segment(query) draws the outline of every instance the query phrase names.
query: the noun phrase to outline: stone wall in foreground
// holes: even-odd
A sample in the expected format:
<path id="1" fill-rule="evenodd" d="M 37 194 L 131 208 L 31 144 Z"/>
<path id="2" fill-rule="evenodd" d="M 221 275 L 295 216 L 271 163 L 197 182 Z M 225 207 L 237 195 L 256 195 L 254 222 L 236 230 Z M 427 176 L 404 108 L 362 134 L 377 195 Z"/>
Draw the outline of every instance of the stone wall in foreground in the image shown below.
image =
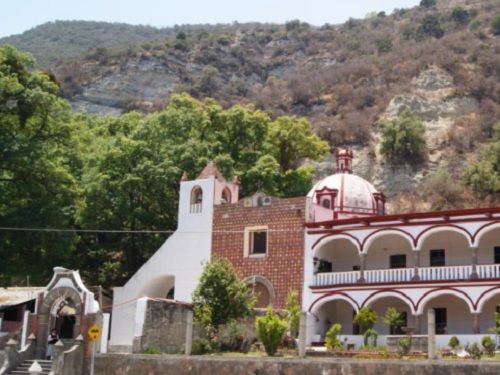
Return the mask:
<path id="1" fill-rule="evenodd" d="M 188 356 L 172 355 L 167 356 L 155 355 L 131 355 L 108 354 L 104 355 L 97 355 L 95 365 L 95 375 L 212 375 L 279 375 L 283 374 L 290 375 L 374 375 L 378 374 L 393 375 L 500 375 L 500 362 L 490 363 L 486 362 L 454 361 L 384 361 L 324 359 L 243 358 L 229 358 L 202 356 Z"/>

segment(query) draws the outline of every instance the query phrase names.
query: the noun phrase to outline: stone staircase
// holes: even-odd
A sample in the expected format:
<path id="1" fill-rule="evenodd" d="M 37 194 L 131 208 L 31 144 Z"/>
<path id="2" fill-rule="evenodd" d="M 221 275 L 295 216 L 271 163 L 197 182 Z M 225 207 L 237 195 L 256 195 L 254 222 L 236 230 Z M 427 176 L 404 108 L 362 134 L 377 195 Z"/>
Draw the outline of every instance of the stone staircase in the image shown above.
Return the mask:
<path id="1" fill-rule="evenodd" d="M 48 375 L 50 372 L 52 364 L 52 361 L 48 360 L 27 360 L 23 362 L 16 368 L 7 374 L 12 375 L 30 375 L 30 372 L 28 371 L 34 362 L 37 361 L 40 366 L 41 366 L 42 370 L 42 372 L 36 374 L 44 375 Z"/>

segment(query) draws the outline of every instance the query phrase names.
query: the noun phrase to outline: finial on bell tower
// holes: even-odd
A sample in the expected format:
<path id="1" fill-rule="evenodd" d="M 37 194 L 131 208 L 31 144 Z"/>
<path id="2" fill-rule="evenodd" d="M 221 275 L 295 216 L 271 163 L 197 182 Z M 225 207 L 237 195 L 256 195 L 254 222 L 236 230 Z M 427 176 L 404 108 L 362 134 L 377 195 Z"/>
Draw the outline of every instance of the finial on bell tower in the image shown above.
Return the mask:
<path id="1" fill-rule="evenodd" d="M 343 149 L 341 149 L 336 151 L 336 169 L 335 173 L 347 173 L 352 174 L 352 163 L 353 155 L 352 151 L 347 148 Z"/>

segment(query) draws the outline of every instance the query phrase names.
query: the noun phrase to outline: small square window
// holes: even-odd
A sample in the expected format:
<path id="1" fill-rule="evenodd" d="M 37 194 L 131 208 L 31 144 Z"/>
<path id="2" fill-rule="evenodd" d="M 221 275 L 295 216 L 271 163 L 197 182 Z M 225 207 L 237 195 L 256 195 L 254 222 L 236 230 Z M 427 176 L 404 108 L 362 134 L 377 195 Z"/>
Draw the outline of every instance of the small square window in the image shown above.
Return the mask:
<path id="1" fill-rule="evenodd" d="M 443 249 L 438 249 L 434 250 L 430 250 L 430 266 L 433 267 L 438 267 L 445 266 L 445 250 Z"/>
<path id="2" fill-rule="evenodd" d="M 494 246 L 494 263 L 496 264 L 500 264 L 500 246 L 496 246 L 495 248 Z"/>
<path id="3" fill-rule="evenodd" d="M 255 227 L 253 228 L 247 228 L 245 231 L 245 256 L 263 256 L 267 254 L 268 246 L 268 238 L 267 227 Z"/>

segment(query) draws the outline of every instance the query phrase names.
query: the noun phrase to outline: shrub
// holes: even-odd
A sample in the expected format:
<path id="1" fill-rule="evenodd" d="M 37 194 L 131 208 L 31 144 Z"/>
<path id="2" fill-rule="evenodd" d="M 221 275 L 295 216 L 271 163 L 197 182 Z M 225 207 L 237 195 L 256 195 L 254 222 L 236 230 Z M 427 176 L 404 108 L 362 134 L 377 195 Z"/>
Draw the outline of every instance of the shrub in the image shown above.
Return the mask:
<path id="1" fill-rule="evenodd" d="M 428 8 L 432 7 L 436 5 L 436 0 L 421 0 L 420 2 L 420 6 L 423 7 Z"/>
<path id="2" fill-rule="evenodd" d="M 495 343 L 490 336 L 483 336 L 481 342 L 482 345 L 485 351 L 488 356 L 493 357 L 495 354 L 496 345 Z"/>
<path id="3" fill-rule="evenodd" d="M 288 312 L 288 318 L 289 328 L 290 332 L 293 337 L 297 337 L 299 331 L 300 319 L 300 305 L 298 297 L 298 292 L 295 290 L 289 290 L 286 301 L 286 307 L 285 307 Z"/>
<path id="4" fill-rule="evenodd" d="M 246 340 L 245 335 L 245 327 L 241 324 L 235 321 L 233 321 L 228 323 L 222 331 L 220 336 L 221 350 L 224 351 L 236 351 L 247 352 L 249 348 L 250 344 L 249 340 Z"/>
<path id="5" fill-rule="evenodd" d="M 392 49 L 393 45 L 392 40 L 388 38 L 383 38 L 381 39 L 377 39 L 376 42 L 377 49 L 379 53 L 384 53 L 388 52 Z"/>
<path id="6" fill-rule="evenodd" d="M 447 345 L 453 349 L 455 349 L 459 347 L 460 343 L 459 339 L 455 336 L 452 336 L 449 341 Z"/>
<path id="7" fill-rule="evenodd" d="M 408 355 L 411 349 L 412 342 L 410 337 L 406 337 L 399 340 L 398 339 L 397 346 L 397 352 L 400 357 Z"/>
<path id="8" fill-rule="evenodd" d="M 334 349 L 341 348 L 342 344 L 339 338 L 338 337 L 342 329 L 341 325 L 337 323 L 334 323 L 329 329 L 326 334 L 325 341 L 326 346 L 328 350 L 332 350 Z"/>
<path id="9" fill-rule="evenodd" d="M 454 22 L 458 24 L 463 25 L 467 24 L 469 20 L 469 12 L 461 7 L 457 7 L 455 8 L 454 8 L 451 14 L 451 18 Z"/>
<path id="10" fill-rule="evenodd" d="M 496 35 L 500 35 L 500 13 L 499 13 L 495 15 L 492 21 L 491 26 L 494 34 Z"/>
<path id="11" fill-rule="evenodd" d="M 369 346 L 376 347 L 377 345 L 378 332 L 375 330 L 371 328 L 370 328 L 366 330 L 363 336 L 364 338 L 364 346 Z"/>
<path id="12" fill-rule="evenodd" d="M 382 135 L 381 152 L 390 159 L 394 160 L 401 159 L 409 162 L 416 163 L 422 160 L 426 145 L 425 136 L 425 128 L 422 121 L 414 114 L 410 110 L 406 109 L 398 118 L 381 123 L 382 131 Z"/>
<path id="13" fill-rule="evenodd" d="M 276 353 L 278 346 L 282 340 L 285 332 L 287 328 L 287 322 L 283 319 L 280 318 L 277 314 L 273 313 L 272 307 L 268 307 L 267 311 L 265 316 L 259 317 L 256 320 L 256 332 L 257 336 L 263 344 L 266 352 L 269 356 L 273 356 Z"/>
<path id="14" fill-rule="evenodd" d="M 423 36 L 432 36 L 439 39 L 444 35 L 444 31 L 441 25 L 438 17 L 434 15 L 426 15 L 423 19 L 417 31 L 417 35 L 422 37 Z"/>
<path id="15" fill-rule="evenodd" d="M 211 326 L 217 329 L 219 325 L 224 324 L 237 319 L 249 316 L 255 302 L 254 298 L 251 296 L 247 287 L 237 276 L 231 264 L 227 260 L 214 258 L 211 262 L 206 264 L 200 277 L 198 286 L 193 294 L 194 313 L 197 321 L 201 323 L 206 327 Z"/>
<path id="16" fill-rule="evenodd" d="M 396 334 L 398 333 L 405 322 L 404 321 L 402 313 L 395 308 L 394 307 L 390 307 L 386 310 L 386 314 L 383 318 L 383 323 L 387 325 L 390 329 L 390 333 L 392 334 Z"/>
<path id="17" fill-rule="evenodd" d="M 469 354 L 472 359 L 478 360 L 481 358 L 482 354 L 481 349 L 480 349 L 478 344 L 477 343 L 473 343 L 472 345 L 467 344 L 464 349 Z"/>
<path id="18" fill-rule="evenodd" d="M 362 307 L 364 308 L 360 309 L 353 319 L 353 323 L 358 324 L 360 328 L 361 333 L 364 334 L 368 329 L 372 328 L 376 321 L 377 321 L 378 317 L 375 311 L 367 307 Z"/>
<path id="19" fill-rule="evenodd" d="M 196 355 L 200 355 L 207 354 L 212 352 L 212 347 L 209 340 L 205 338 L 195 338 L 193 341 L 192 350 L 192 354 Z"/>
<path id="20" fill-rule="evenodd" d="M 157 354 L 161 354 L 161 350 L 159 348 L 155 347 L 148 347 L 142 352 L 145 354 L 151 354 L 155 355 Z"/>

